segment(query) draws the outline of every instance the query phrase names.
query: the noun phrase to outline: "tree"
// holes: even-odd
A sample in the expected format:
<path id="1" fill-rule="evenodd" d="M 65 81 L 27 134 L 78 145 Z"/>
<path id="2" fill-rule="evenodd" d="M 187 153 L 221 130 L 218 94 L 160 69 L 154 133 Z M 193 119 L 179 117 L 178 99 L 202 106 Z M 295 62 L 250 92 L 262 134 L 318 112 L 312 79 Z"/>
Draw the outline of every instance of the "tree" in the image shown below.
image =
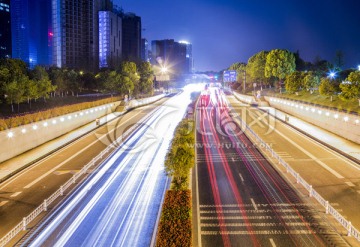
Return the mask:
<path id="1" fill-rule="evenodd" d="M 263 83 L 268 84 L 268 80 L 265 76 L 265 70 L 266 60 L 267 54 L 270 52 L 266 51 L 262 51 L 258 53 L 249 58 L 248 63 L 246 67 L 247 74 L 249 75 L 251 81 L 258 83 L 262 84 L 261 85 L 261 87 Z"/>
<path id="2" fill-rule="evenodd" d="M 27 76 L 23 75 L 22 76 L 6 84 L 5 85 L 4 90 L 5 96 L 7 103 L 11 105 L 12 112 L 14 112 L 14 108 L 13 105 L 15 102 L 18 106 L 18 110 L 19 112 L 20 103 L 27 99 L 26 98 L 25 94 L 26 90 L 26 86 L 29 80 Z"/>
<path id="3" fill-rule="evenodd" d="M 27 84 L 26 85 L 25 92 L 25 96 L 27 99 L 29 105 L 31 110 L 31 103 L 32 99 L 33 99 L 37 100 L 39 97 L 39 91 L 37 83 L 33 80 L 29 80 Z"/>
<path id="4" fill-rule="evenodd" d="M 347 79 L 340 84 L 341 93 L 340 96 L 341 98 L 346 100 L 353 99 L 360 99 L 360 71 L 356 71 L 351 73 L 350 73 Z"/>
<path id="5" fill-rule="evenodd" d="M 188 131 L 188 120 L 184 120 L 179 123 L 179 125 L 176 130 L 175 135 L 172 141 L 171 149 L 170 149 L 165 162 L 165 167 L 167 174 L 174 178 L 174 183 L 178 186 L 185 183 L 184 179 L 187 178 L 189 171 L 194 163 L 194 159 L 195 155 L 193 146 L 194 142 L 194 133 Z"/>
<path id="6" fill-rule="evenodd" d="M 269 78 L 273 76 L 281 81 L 282 80 L 288 75 L 295 71 L 295 55 L 287 50 L 275 49 L 276 50 L 271 50 L 267 56 L 266 55 L 265 73 L 265 77 Z"/>
<path id="7" fill-rule="evenodd" d="M 78 80 L 78 74 L 73 70 L 65 70 L 64 77 L 65 75 L 64 79 L 66 87 L 66 90 L 68 90 L 71 92 L 72 96 L 75 96 L 75 92 L 78 91 L 79 91 L 80 86 Z"/>
<path id="8" fill-rule="evenodd" d="M 285 83 L 285 87 L 287 92 L 292 93 L 297 92 L 301 87 L 303 85 L 304 73 L 299 71 L 295 71 L 288 75 L 286 76 Z"/>
<path id="9" fill-rule="evenodd" d="M 103 87 L 104 91 L 109 93 L 112 95 L 115 93 L 120 92 L 120 87 L 121 82 L 120 75 L 115 71 L 106 71 L 108 72 L 103 72 L 100 77 L 103 83 Z"/>
<path id="10" fill-rule="evenodd" d="M 322 96 L 323 95 L 329 96 L 334 94 L 336 90 L 336 88 L 333 82 L 330 78 L 326 77 L 323 77 L 321 80 L 319 87 L 319 92 Z"/>
<path id="11" fill-rule="evenodd" d="M 306 72 L 304 77 L 303 80 L 303 88 L 308 91 L 310 90 L 310 91 L 314 90 L 314 89 L 319 87 L 320 82 L 320 78 L 315 72 L 311 71 L 307 72 Z"/>
<path id="12" fill-rule="evenodd" d="M 119 88 L 119 92 L 122 94 L 132 94 L 136 96 L 139 92 L 138 81 L 139 83 L 139 77 L 137 73 L 136 63 L 132 62 L 122 62 L 121 65 L 119 73 L 121 77 L 121 83 Z"/>
<path id="13" fill-rule="evenodd" d="M 139 82 L 139 89 L 140 93 L 144 94 L 148 94 L 148 93 L 152 94 L 153 93 L 154 73 L 152 69 L 151 64 L 148 62 L 141 62 L 138 67 L 138 72 L 140 77 Z"/>
<path id="14" fill-rule="evenodd" d="M 318 56 L 317 56 L 313 62 L 312 71 L 317 72 L 315 73 L 319 76 L 326 76 L 326 75 L 330 69 L 331 70 L 333 67 L 333 65 L 326 60 L 322 59 Z"/>
<path id="15" fill-rule="evenodd" d="M 56 68 L 52 67 L 54 68 L 50 68 L 49 74 L 51 80 L 56 87 L 56 90 L 59 95 L 63 96 L 63 95 L 67 88 L 66 85 L 65 80 L 65 76 L 63 70 Z"/>
<path id="16" fill-rule="evenodd" d="M 34 99 L 36 99 L 40 97 L 44 97 L 43 98 L 46 103 L 46 99 L 48 99 L 50 93 L 56 90 L 56 86 L 54 86 L 52 85 L 48 74 L 44 68 L 40 66 L 36 66 L 32 72 L 32 78 L 34 81 L 36 85 L 36 87 L 37 95 L 33 95 L 35 96 Z"/>

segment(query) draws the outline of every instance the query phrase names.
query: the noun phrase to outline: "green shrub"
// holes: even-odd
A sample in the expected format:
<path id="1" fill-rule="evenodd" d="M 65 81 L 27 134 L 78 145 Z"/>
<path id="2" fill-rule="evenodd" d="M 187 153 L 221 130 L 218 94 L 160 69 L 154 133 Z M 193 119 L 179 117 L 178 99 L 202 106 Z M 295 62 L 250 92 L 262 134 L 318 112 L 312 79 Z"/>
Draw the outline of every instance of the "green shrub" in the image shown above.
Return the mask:
<path id="1" fill-rule="evenodd" d="M 159 224 L 156 245 L 158 247 L 166 247 L 170 246 L 177 247 L 185 247 L 192 246 L 192 235 L 191 228 L 192 230 L 191 219 L 191 194 L 190 190 L 182 190 L 178 191 L 172 190 L 168 190 L 166 193 L 161 216 Z"/>

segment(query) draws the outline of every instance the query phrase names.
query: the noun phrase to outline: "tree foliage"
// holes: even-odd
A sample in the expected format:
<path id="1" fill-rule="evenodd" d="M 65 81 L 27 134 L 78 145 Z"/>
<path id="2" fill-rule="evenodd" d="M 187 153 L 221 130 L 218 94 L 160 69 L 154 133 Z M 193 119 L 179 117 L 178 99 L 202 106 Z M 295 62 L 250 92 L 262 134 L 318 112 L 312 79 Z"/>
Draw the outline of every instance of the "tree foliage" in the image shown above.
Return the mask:
<path id="1" fill-rule="evenodd" d="M 262 51 L 258 53 L 249 58 L 247 66 L 247 73 L 249 77 L 250 81 L 263 84 L 268 84 L 268 80 L 265 76 L 265 70 L 266 60 L 267 54 L 270 52 L 266 51 Z"/>
<path id="2" fill-rule="evenodd" d="M 334 82 L 334 81 L 327 77 L 323 77 L 325 78 L 322 78 L 319 87 L 319 92 L 321 95 L 325 95 L 329 96 L 334 94 L 336 92 L 336 88 Z"/>
<path id="3" fill-rule="evenodd" d="M 299 91 L 299 90 L 303 84 L 304 74 L 304 73 L 299 71 L 295 71 L 288 75 L 286 76 L 285 83 L 285 87 L 287 92 L 292 93 Z"/>
<path id="4" fill-rule="evenodd" d="M 148 62 L 141 62 L 138 67 L 138 72 L 140 77 L 139 82 L 139 92 L 143 94 L 152 94 L 153 92 L 154 75 L 153 70 L 150 63 Z"/>
<path id="5" fill-rule="evenodd" d="M 303 79 L 303 88 L 308 91 L 311 90 L 317 89 L 319 87 L 320 83 L 320 78 L 315 72 L 311 71 L 307 72 L 306 72 Z"/>
<path id="6" fill-rule="evenodd" d="M 272 76 L 282 80 L 288 75 L 295 71 L 295 55 L 287 50 L 275 49 L 276 50 L 271 50 L 268 55 L 267 53 L 266 59 L 265 70 L 265 76 L 268 78 L 272 77 Z"/>
<path id="7" fill-rule="evenodd" d="M 341 98 L 346 100 L 353 99 L 360 99 L 360 71 L 356 71 L 351 73 L 350 73 L 347 79 L 340 84 L 341 93 L 340 96 Z"/>
<path id="8" fill-rule="evenodd" d="M 193 131 L 189 131 L 189 124 L 191 124 L 191 120 L 182 120 L 179 124 L 175 132 L 175 135 L 172 141 L 171 149 L 169 151 L 166 158 L 165 164 L 165 168 L 168 175 L 173 177 L 174 179 L 175 188 L 180 189 L 188 187 L 186 184 L 189 171 L 194 164 L 194 159 L 195 155 L 194 150 L 194 135 Z"/>

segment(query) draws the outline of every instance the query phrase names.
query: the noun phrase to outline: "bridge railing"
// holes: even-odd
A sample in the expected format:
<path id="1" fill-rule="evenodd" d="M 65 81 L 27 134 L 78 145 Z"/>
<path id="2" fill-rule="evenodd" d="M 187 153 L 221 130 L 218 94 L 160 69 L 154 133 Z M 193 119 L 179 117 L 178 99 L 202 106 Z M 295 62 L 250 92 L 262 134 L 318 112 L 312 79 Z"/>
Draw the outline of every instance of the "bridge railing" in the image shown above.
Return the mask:
<path id="1" fill-rule="evenodd" d="M 301 184 L 308 192 L 310 197 L 315 198 L 325 209 L 326 214 L 330 214 L 345 228 L 347 232 L 347 236 L 352 236 L 360 242 L 360 231 L 355 228 L 351 223 L 351 221 L 346 220 L 336 209 L 332 207 L 328 201 L 321 196 L 318 192 L 313 189 L 312 185 L 309 184 L 288 164 L 266 143 L 242 120 L 240 118 L 235 119 L 241 122 L 238 122 L 239 126 L 245 126 L 248 134 L 250 133 L 254 139 L 259 143 L 258 146 L 263 148 L 270 153 L 273 158 L 286 169 L 287 173 L 291 174 L 295 178 L 297 183 Z"/>

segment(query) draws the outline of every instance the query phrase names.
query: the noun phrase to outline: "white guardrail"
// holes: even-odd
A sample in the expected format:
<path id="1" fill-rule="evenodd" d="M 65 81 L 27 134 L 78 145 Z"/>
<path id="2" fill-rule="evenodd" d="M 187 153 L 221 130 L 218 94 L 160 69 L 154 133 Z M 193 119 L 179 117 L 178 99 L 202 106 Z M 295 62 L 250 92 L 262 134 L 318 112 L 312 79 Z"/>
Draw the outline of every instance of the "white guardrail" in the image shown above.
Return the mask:
<path id="1" fill-rule="evenodd" d="M 246 128 L 252 135 L 260 145 L 262 147 L 271 154 L 271 156 L 277 160 L 284 168 L 286 168 L 287 173 L 289 173 L 296 179 L 296 183 L 300 183 L 309 193 L 309 197 L 315 198 L 325 209 L 326 214 L 331 214 L 347 231 L 347 236 L 352 236 L 360 242 L 360 232 L 356 228 L 352 226 L 351 221 L 347 221 L 337 210 L 330 205 L 328 201 L 324 199 L 321 195 L 312 188 L 312 185 L 309 184 L 294 170 L 266 143 L 244 122 L 241 119 L 237 118 L 241 122 L 239 126 L 246 126 Z"/>
<path id="2" fill-rule="evenodd" d="M 11 230 L 3 237 L 0 240 L 0 247 L 3 247 L 22 231 L 26 231 L 29 224 L 39 215 L 43 212 L 46 212 L 49 205 L 53 202 L 60 197 L 64 195 L 64 193 L 71 185 L 75 184 L 78 179 L 84 174 L 93 166 L 94 166 L 96 162 L 102 159 L 104 155 L 110 151 L 110 149 L 114 148 L 118 145 L 115 145 L 119 143 L 135 129 L 138 125 L 134 125 L 129 129 L 99 154 L 95 157 L 77 173 L 73 175 L 71 179 L 70 179 L 64 184 L 55 192 L 41 204 L 31 213 L 28 216 L 24 217 L 22 221 Z M 141 121 L 149 116 L 146 114 Z M 156 98 L 158 101 L 158 96 Z"/>

